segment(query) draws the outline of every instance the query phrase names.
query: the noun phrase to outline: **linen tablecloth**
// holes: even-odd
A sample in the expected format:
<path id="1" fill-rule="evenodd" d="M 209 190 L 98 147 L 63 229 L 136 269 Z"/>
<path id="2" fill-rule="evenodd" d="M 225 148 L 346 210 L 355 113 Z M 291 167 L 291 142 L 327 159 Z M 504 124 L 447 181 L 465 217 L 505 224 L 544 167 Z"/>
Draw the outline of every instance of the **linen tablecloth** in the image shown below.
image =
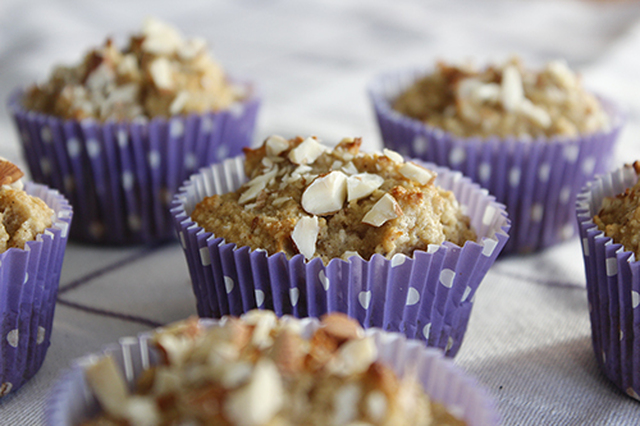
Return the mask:
<path id="1" fill-rule="evenodd" d="M 365 150 L 380 149 L 380 139 L 366 92 L 366 84 L 380 72 L 431 64 L 438 59 L 453 61 L 472 59 L 479 65 L 518 54 L 533 68 L 558 57 L 582 73 L 587 86 L 616 100 L 626 111 L 628 122 L 616 151 L 616 166 L 640 157 L 640 5 L 633 2 L 468 0 L 412 1 L 355 0 L 351 1 L 240 0 L 229 2 L 159 0 L 152 2 L 78 0 L 36 1 L 3 0 L 0 4 L 0 97 L 5 101 L 13 88 L 45 79 L 54 64 L 77 62 L 84 51 L 110 35 L 122 43 L 128 34 L 139 29 L 145 16 L 156 16 L 177 25 L 185 34 L 204 36 L 213 46 L 214 54 L 231 74 L 256 81 L 264 98 L 254 143 L 275 132 L 285 137 L 315 135 L 332 144 L 345 136 L 363 136 Z M 479 288 L 465 340 L 455 362 L 480 382 L 495 399 L 505 425 L 640 424 L 640 404 L 615 389 L 598 369 L 592 351 L 581 249 L 577 238 L 537 254 L 498 259 Z M 177 241 L 154 247 L 106 248 L 69 243 L 63 268 L 51 347 L 41 371 L 19 391 L 0 400 L 0 425 L 43 425 L 45 403 L 50 388 L 71 360 L 117 340 L 196 313 L 185 260 Z M 0 107 L 0 155 L 25 165 L 5 104 Z"/>

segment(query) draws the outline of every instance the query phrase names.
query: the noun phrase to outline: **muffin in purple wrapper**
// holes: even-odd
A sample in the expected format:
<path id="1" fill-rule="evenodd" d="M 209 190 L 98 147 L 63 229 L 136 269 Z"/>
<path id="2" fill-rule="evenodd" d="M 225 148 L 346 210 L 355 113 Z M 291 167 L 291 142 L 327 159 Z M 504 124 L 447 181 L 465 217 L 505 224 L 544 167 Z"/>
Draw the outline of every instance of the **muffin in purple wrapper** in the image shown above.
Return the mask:
<path id="1" fill-rule="evenodd" d="M 67 200 L 56 191 L 39 184 L 27 183 L 22 190 L 21 181 L 13 179 L 6 180 L 6 165 L 11 163 L 1 160 L 0 165 L 0 207 L 3 219 L 0 229 L 0 398 L 17 390 L 38 371 L 43 362 L 49 345 L 59 280 L 72 214 L 72 210 Z M 19 178 L 22 174 L 17 167 L 10 165 L 20 173 L 12 176 Z"/>
<path id="2" fill-rule="evenodd" d="M 462 343 L 476 290 L 508 238 L 509 221 L 503 206 L 485 191 L 458 172 L 432 165 L 406 161 L 397 153 L 387 150 L 382 154 L 359 154 L 360 139 L 344 139 L 334 150 L 326 150 L 313 138 L 288 140 L 273 135 L 258 150 L 246 150 L 246 163 L 239 157 L 203 169 L 189 179 L 174 198 L 172 213 L 176 229 L 184 249 L 200 317 L 219 317 L 226 314 L 238 315 L 254 308 L 272 309 L 279 315 L 290 314 L 299 317 L 318 317 L 328 312 L 344 312 L 365 326 L 400 332 L 444 350 L 448 356 L 454 356 Z M 219 235 L 206 231 L 217 222 Z M 251 181 L 245 175 L 245 165 L 251 172 Z"/>
<path id="3" fill-rule="evenodd" d="M 638 246 L 640 207 L 638 200 L 638 177 L 640 173 L 640 162 L 633 165 L 627 165 L 606 175 L 599 176 L 584 187 L 578 198 L 576 206 L 585 265 L 593 347 L 598 364 L 612 382 L 631 397 L 640 400 L 640 262 L 638 258 Z"/>
<path id="4" fill-rule="evenodd" d="M 480 72 L 467 66 L 456 67 L 439 64 L 434 71 L 418 71 L 400 72 L 381 76 L 375 80 L 369 89 L 384 144 L 402 154 L 459 170 L 486 189 L 506 206 L 512 224 L 511 235 L 503 253 L 525 253 L 545 248 L 574 236 L 577 232 L 574 217 L 575 198 L 581 187 L 596 174 L 607 171 L 622 122 L 621 115 L 610 101 L 593 96 L 581 87 L 580 79 L 561 62 L 551 62 L 538 73 L 526 70 L 516 58 L 501 67 L 490 67 Z"/>
<path id="5" fill-rule="evenodd" d="M 494 403 L 472 378 L 468 377 L 440 352 L 399 334 L 376 329 L 364 331 L 343 315 L 329 315 L 321 321 L 284 316 L 279 321 L 271 311 L 251 311 L 240 318 L 224 317 L 219 321 L 204 319 L 197 322 L 189 320 L 133 338 L 124 338 L 116 345 L 108 346 L 103 352 L 78 359 L 54 387 L 48 402 L 46 420 L 48 426 L 88 426 L 98 424 L 149 424 L 150 419 L 160 420 L 156 424 L 219 424 L 355 424 L 358 420 L 381 426 L 396 424 L 490 426 L 499 425 L 499 418 Z M 145 380 L 140 379 L 144 370 L 147 382 L 154 380 L 153 390 L 145 391 Z M 189 370 L 204 373 L 194 382 Z M 240 348 L 234 356 L 229 349 Z"/>
<path id="6" fill-rule="evenodd" d="M 168 210 L 171 197 L 186 178 L 201 167 L 241 153 L 241 148 L 250 144 L 259 104 L 256 92 L 250 83 L 231 82 L 207 51 L 205 42 L 200 38 L 185 39 L 171 26 L 155 20 L 146 20 L 142 33 L 132 36 L 127 47 L 120 51 L 109 39 L 104 46 L 89 52 L 77 67 L 57 67 L 48 82 L 12 93 L 9 104 L 33 180 L 58 189 L 70 200 L 77 213 L 71 232 L 71 238 L 79 241 L 108 244 L 150 243 L 170 238 L 174 235 Z"/>

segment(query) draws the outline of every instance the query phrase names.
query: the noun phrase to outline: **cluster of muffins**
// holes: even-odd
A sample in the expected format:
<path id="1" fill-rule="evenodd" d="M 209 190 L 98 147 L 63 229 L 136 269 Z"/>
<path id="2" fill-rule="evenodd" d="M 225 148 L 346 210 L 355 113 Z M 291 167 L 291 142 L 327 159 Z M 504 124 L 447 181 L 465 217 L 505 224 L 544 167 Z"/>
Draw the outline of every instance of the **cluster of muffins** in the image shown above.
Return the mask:
<path id="1" fill-rule="evenodd" d="M 637 253 L 640 222 L 637 188 L 613 201 L 605 198 L 635 184 L 639 170 L 626 168 L 579 191 L 596 173 L 607 171 L 622 119 L 612 103 L 585 90 L 578 76 L 560 62 L 551 62 L 538 72 L 528 71 L 518 59 L 484 69 L 440 63 L 432 72 L 397 73 L 380 77 L 369 90 L 386 148 L 376 153 L 360 152 L 360 138 L 345 138 L 331 149 L 316 138 L 269 136 L 260 147 L 249 149 L 259 102 L 253 85 L 228 78 L 198 38 L 186 39 L 170 25 L 150 19 L 122 50 L 110 40 L 87 54 L 78 65 L 56 67 L 48 81 L 14 93 L 9 102 L 33 179 L 58 189 L 71 201 L 78 217 L 70 228 L 71 210 L 64 198 L 35 184 L 23 191 L 12 187 L 16 175 L 0 173 L 0 206 L 4 227 L 0 227 L 0 247 L 14 269 L 9 280 L 25 284 L 0 306 L 23 318 L 17 307 L 33 309 L 24 329 L 2 322 L 2 334 L 15 353 L 0 370 L 36 373 L 47 347 L 66 234 L 79 241 L 106 244 L 154 243 L 177 235 L 183 247 L 200 317 L 246 316 L 209 323 L 188 321 L 140 338 L 134 349 L 123 342 L 118 350 L 136 359 L 135 368 L 111 357 L 83 359 L 60 385 L 49 422 L 53 425 L 171 424 L 184 422 L 250 425 L 285 424 L 458 424 L 458 420 L 428 398 L 463 407 L 464 424 L 496 424 L 495 415 L 482 393 L 469 383 L 452 393 L 427 371 L 438 364 L 456 384 L 460 375 L 421 344 L 439 349 L 436 353 L 453 357 L 461 346 L 478 286 L 500 253 L 536 251 L 574 236 L 576 199 L 584 250 L 596 352 L 606 373 L 634 398 L 640 393 L 637 363 L 634 310 L 640 305 L 640 280 L 634 254 L 619 251 L 620 245 Z M 0 397 L 21 385 L 20 379 L 0 377 Z M 138 379 L 134 394 L 119 372 Z M 26 284 L 37 278 L 47 284 L 32 291 Z M 99 404 L 104 414 L 90 420 Z M 323 317 L 322 322 L 292 318 Z"/>

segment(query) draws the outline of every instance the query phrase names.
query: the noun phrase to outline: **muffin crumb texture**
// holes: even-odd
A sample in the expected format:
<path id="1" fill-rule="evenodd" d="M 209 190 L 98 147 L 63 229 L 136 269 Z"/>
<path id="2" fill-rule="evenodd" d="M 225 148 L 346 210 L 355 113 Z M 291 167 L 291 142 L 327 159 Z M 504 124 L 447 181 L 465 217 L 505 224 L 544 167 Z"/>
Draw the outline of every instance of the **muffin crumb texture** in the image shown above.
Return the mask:
<path id="1" fill-rule="evenodd" d="M 461 246 L 468 240 L 475 240 L 476 236 L 453 193 L 433 185 L 436 173 L 411 162 L 406 162 L 398 153 L 385 149 L 382 153 L 366 154 L 360 152 L 361 139 L 344 138 L 334 149 L 330 149 L 313 137 L 287 140 L 278 136 L 272 136 L 258 149 L 245 149 L 245 171 L 249 180 L 235 192 L 207 197 L 196 206 L 191 217 L 198 225 L 229 242 L 254 249 L 264 249 L 270 254 L 284 252 L 289 258 L 301 252 L 307 259 L 319 257 L 326 263 L 335 258 L 346 258 L 356 253 L 366 260 L 377 253 L 389 258 L 399 253 L 411 256 L 415 250 L 426 250 L 429 244 L 439 244 L 449 241 Z"/>
<path id="2" fill-rule="evenodd" d="M 120 51 L 109 38 L 102 47 L 91 50 L 77 66 L 57 66 L 47 82 L 32 86 L 25 95 L 23 102 L 24 108 L 67 119 L 129 120 L 140 117 L 152 118 L 159 116 L 167 117 L 181 114 L 200 113 L 224 109 L 245 96 L 243 89 L 228 82 L 222 69 L 208 52 L 205 40 L 198 38 L 185 39 L 174 27 L 150 17 L 145 21 L 142 33 L 131 36 L 127 47 Z"/>
<path id="3" fill-rule="evenodd" d="M 640 180 L 632 187 L 626 189 L 624 193 L 619 194 L 614 197 L 606 197 L 603 201 L 601 209 L 597 215 L 593 218 L 596 225 L 601 230 L 616 243 L 624 245 L 625 250 L 634 252 L 636 260 L 640 259 Z M 640 161 L 637 161 L 632 165 L 637 175 L 640 175 Z"/>
<path id="4" fill-rule="evenodd" d="M 541 71 L 537 72 L 526 69 L 517 57 L 500 66 L 490 66 L 481 71 L 470 65 L 460 66 L 438 63 L 434 72 L 421 78 L 393 101 L 393 108 L 400 113 L 424 122 L 433 127 L 442 129 L 460 137 L 516 136 L 522 138 L 542 138 L 556 136 L 571 137 L 607 130 L 610 126 L 610 119 L 597 98 L 584 89 L 579 75 L 571 71 L 563 61 L 550 61 Z"/>
<path id="5" fill-rule="evenodd" d="M 156 333 L 151 341 L 161 354 L 160 364 L 143 372 L 138 379 L 135 393 L 130 393 L 112 358 L 104 357 L 86 369 L 86 378 L 105 413 L 81 426 L 138 425 L 166 425 L 185 424 L 194 425 L 280 426 L 351 425 L 426 426 L 445 425 L 456 426 L 465 424 L 430 399 L 422 387 L 410 373 L 401 379 L 389 366 L 377 361 L 378 353 L 373 339 L 365 336 L 359 324 L 343 314 L 331 314 L 324 317 L 319 328 L 309 336 L 302 336 L 303 321 L 296 319 L 279 320 L 273 312 L 253 310 L 240 319 L 227 317 L 221 326 L 205 328 L 195 319 L 180 322 Z"/>
<path id="6" fill-rule="evenodd" d="M 49 208 L 43 200 L 23 192 L 20 178 L 24 175 L 19 168 L 7 160 L 0 159 L 0 253 L 4 252 L 10 248 L 16 248 L 23 249 L 26 242 L 35 240 L 37 235 L 43 233 L 45 229 L 52 226 L 52 220 L 53 210 Z"/>

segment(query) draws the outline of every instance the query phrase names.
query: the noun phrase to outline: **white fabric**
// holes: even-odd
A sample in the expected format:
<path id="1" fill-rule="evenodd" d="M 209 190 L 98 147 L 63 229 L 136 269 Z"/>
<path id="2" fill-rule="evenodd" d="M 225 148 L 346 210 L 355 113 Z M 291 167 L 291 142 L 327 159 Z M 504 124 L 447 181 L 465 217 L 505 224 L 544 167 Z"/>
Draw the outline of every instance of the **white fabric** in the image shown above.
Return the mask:
<path id="1" fill-rule="evenodd" d="M 619 101 L 628 112 L 628 122 L 616 152 L 616 165 L 640 158 L 640 87 L 639 81 L 640 5 L 632 2 L 468 0 L 414 1 L 355 0 L 351 1 L 241 0 L 230 2 L 157 0 L 153 2 L 78 0 L 3 0 L 0 7 L 0 155 L 25 165 L 4 102 L 13 88 L 45 78 L 54 63 L 77 61 L 81 53 L 110 34 L 119 40 L 140 26 L 144 16 L 153 15 L 171 21 L 189 35 L 200 35 L 213 43 L 216 56 L 232 74 L 257 81 L 264 99 L 255 139 L 256 143 L 274 132 L 287 137 L 312 134 L 332 143 L 344 136 L 363 136 L 366 150 L 380 148 L 380 139 L 365 89 L 372 77 L 383 71 L 431 64 L 435 59 L 456 60 L 472 58 L 479 64 L 518 53 L 528 64 L 538 65 L 549 59 L 565 58 L 571 67 L 582 71 L 587 85 Z M 592 353 L 581 250 L 577 238 L 539 254 L 498 260 L 479 289 L 465 341 L 455 362 L 479 380 L 496 400 L 505 425 L 639 424 L 640 404 L 615 389 L 599 371 Z M 167 323 L 196 313 L 185 260 L 177 242 L 152 251 L 140 247 L 119 249 L 69 245 L 60 284 L 64 287 L 83 277 L 94 276 L 59 296 L 50 351 L 40 372 L 18 392 L 0 401 L 0 425 L 43 425 L 44 402 L 52 384 L 72 359 L 125 336 L 148 330 L 151 323 Z M 123 314 L 117 318 L 99 313 L 103 309 Z"/>

